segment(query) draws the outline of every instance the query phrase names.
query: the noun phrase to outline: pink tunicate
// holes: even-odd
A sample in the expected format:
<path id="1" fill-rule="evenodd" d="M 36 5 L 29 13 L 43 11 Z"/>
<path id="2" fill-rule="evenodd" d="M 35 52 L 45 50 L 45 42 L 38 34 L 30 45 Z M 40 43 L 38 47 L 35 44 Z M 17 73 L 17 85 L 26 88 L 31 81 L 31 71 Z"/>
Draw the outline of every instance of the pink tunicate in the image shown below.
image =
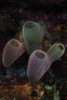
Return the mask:
<path id="1" fill-rule="evenodd" d="M 40 80 L 40 79 L 48 69 L 50 67 L 51 63 L 50 59 L 49 58 L 48 54 L 41 50 L 35 50 L 31 55 L 29 59 L 29 61 L 27 69 L 27 76 L 29 80 L 34 81 L 35 81 L 35 82 Z"/>
<path id="2" fill-rule="evenodd" d="M 22 43 L 15 39 L 12 39 L 8 41 L 3 51 L 2 58 L 2 62 L 5 67 L 9 67 L 12 63 L 13 65 L 13 62 L 21 56 L 26 50 L 23 43 Z"/>

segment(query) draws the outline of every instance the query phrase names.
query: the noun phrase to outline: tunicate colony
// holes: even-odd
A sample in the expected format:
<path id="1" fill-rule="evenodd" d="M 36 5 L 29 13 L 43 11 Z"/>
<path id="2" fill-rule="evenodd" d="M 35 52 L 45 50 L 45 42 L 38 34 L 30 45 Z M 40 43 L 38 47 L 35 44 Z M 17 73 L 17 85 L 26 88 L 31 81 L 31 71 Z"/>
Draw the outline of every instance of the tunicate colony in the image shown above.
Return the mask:
<path id="1" fill-rule="evenodd" d="M 20 42 L 19 41 L 15 39 L 9 40 L 4 49 L 2 58 L 2 62 L 5 67 L 9 67 L 15 60 L 19 58 L 21 54 L 23 54 L 27 49 L 28 54 L 30 55 L 27 68 L 27 76 L 30 81 L 36 82 L 40 80 L 44 74 L 50 67 L 52 63 L 58 59 L 64 54 L 65 50 L 65 48 L 63 44 L 59 43 L 55 43 L 49 48 L 47 52 L 43 51 L 43 45 L 44 37 L 47 37 L 51 42 L 51 38 L 52 38 L 47 29 L 46 25 L 42 25 L 44 24 L 41 22 L 28 21 L 23 24 L 22 33 L 24 41 L 24 43 Z M 24 74 L 25 76 L 25 71 L 23 68 L 21 68 L 17 70 L 17 72 L 19 75 L 19 76 L 23 77 Z M 13 72 L 10 72 L 11 69 L 7 69 L 7 74 L 11 74 L 12 73 L 13 75 Z M 8 56 L 10 57 L 7 57 L 7 55 L 8 53 L 9 54 Z M 10 54 L 11 52 L 12 54 L 12 55 Z M 20 72 L 24 72 L 24 73 L 22 73 Z"/>

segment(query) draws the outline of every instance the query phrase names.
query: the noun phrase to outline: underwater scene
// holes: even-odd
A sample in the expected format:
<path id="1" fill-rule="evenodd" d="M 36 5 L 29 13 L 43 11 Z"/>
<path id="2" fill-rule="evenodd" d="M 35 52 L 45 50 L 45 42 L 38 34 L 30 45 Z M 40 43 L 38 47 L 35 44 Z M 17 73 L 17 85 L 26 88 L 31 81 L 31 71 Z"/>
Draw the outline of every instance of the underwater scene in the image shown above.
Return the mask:
<path id="1" fill-rule="evenodd" d="M 3 0 L 1 1 L 0 2 L 0 100 L 67 100 L 67 0 Z"/>

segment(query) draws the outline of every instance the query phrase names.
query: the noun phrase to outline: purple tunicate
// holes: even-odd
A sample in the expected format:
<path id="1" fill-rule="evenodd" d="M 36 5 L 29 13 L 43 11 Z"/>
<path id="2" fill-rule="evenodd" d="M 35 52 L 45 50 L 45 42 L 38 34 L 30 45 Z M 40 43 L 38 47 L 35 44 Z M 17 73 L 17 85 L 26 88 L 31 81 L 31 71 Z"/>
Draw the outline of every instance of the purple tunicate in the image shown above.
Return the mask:
<path id="1" fill-rule="evenodd" d="M 31 55 L 29 59 L 29 61 L 27 69 L 27 75 L 28 79 L 30 79 L 32 81 L 38 81 L 48 69 L 50 67 L 51 63 L 50 58 L 49 60 L 48 54 L 44 52 L 41 50 L 35 50 Z"/>
<path id="2" fill-rule="evenodd" d="M 3 51 L 2 58 L 2 62 L 5 67 L 9 67 L 12 63 L 13 65 L 13 62 L 21 56 L 26 50 L 23 43 L 22 43 L 15 39 L 12 39 L 8 41 Z"/>

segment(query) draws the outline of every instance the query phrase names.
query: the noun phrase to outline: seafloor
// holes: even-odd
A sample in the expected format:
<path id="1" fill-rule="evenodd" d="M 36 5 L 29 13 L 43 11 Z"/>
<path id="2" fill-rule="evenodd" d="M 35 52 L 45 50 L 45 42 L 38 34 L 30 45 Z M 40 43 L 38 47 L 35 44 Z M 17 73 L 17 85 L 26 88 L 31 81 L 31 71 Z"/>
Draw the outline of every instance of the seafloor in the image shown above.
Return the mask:
<path id="1" fill-rule="evenodd" d="M 0 100 L 67 100 L 67 7 L 67 1 L 63 0 L 55 0 L 50 2 L 50 0 L 49 0 L 46 2 L 45 2 L 46 0 L 31 0 L 27 1 L 21 0 L 10 0 L 0 1 Z M 50 33 L 52 37 L 50 40 L 47 37 L 44 39 L 43 48 L 46 52 L 49 49 L 50 45 L 51 45 L 56 42 L 59 42 L 64 44 L 65 48 L 65 52 L 63 56 L 52 64 L 50 68 L 44 75 L 39 82 L 33 83 L 29 82 L 26 75 L 22 77 L 21 77 L 15 73 L 14 75 L 7 75 L 6 72 L 7 68 L 2 64 L 2 56 L 3 50 L 7 41 L 13 38 L 17 39 L 20 41 L 22 38 L 22 27 L 25 21 L 29 21 L 28 20 L 39 22 L 37 21 L 43 21 L 47 26 Z M 27 51 L 24 54 L 14 62 L 11 66 L 17 70 L 22 67 L 24 68 L 25 72 L 26 72 L 29 55 Z M 43 92 L 44 90 L 44 95 L 39 95 L 40 92 Z M 16 87 L 18 88 L 14 88 L 14 86 Z M 24 91 L 23 92 L 23 93 L 20 92 Z M 21 87 L 21 91 L 20 89 Z M 42 91 L 41 90 L 42 88 Z M 36 91 L 37 90 L 39 91 Z"/>

